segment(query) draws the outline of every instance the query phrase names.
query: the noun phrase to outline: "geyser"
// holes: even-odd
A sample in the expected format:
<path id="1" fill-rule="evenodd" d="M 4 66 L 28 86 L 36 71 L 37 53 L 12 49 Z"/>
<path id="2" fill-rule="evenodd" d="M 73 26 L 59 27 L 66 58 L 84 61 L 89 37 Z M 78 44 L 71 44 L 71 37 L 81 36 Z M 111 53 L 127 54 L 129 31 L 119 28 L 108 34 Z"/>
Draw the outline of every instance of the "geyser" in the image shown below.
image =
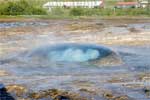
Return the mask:
<path id="1" fill-rule="evenodd" d="M 28 57 L 34 58 L 38 58 L 47 60 L 53 62 L 91 62 L 100 63 L 98 62 L 108 63 L 108 60 L 110 64 L 110 61 L 113 62 L 117 60 L 117 62 L 119 61 L 120 63 L 120 58 L 118 56 L 115 52 L 108 48 L 101 46 L 89 44 L 56 44 L 58 45 L 47 46 L 41 47 L 34 50 L 30 53 L 29 52 Z"/>

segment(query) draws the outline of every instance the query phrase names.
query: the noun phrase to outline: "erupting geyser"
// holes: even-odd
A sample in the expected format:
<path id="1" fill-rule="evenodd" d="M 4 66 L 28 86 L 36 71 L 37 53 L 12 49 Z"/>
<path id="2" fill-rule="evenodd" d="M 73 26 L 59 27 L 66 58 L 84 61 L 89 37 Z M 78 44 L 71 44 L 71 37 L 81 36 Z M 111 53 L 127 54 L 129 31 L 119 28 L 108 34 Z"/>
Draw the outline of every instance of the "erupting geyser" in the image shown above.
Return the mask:
<path id="1" fill-rule="evenodd" d="M 111 64 L 115 62 L 120 63 L 121 61 L 117 54 L 108 48 L 101 46 L 89 44 L 60 44 L 58 45 L 48 46 L 37 48 L 37 49 L 32 51 L 32 52 L 28 54 L 28 57 L 35 58 L 40 58 L 53 62 L 89 62 L 105 64 Z"/>

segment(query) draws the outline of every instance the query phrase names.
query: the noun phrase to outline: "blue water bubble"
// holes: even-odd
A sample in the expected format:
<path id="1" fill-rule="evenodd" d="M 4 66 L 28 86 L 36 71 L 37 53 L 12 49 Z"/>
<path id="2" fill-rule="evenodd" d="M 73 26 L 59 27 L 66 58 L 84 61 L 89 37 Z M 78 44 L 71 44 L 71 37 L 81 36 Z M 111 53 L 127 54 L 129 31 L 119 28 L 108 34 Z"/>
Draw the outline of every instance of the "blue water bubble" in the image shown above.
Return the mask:
<path id="1" fill-rule="evenodd" d="M 114 52 L 108 48 L 102 46 L 90 44 L 71 44 L 67 43 L 69 44 L 59 44 L 50 46 L 46 46 L 38 48 L 32 51 L 29 55 L 31 57 L 38 57 L 43 59 L 44 57 L 47 60 L 51 61 L 62 62 L 85 62 L 90 61 L 99 60 L 107 56 L 112 54 Z"/>
<path id="2" fill-rule="evenodd" d="M 83 62 L 88 61 L 94 59 L 98 59 L 98 58 L 100 55 L 99 51 L 95 49 L 88 49 L 85 51 L 81 50 L 83 49 L 77 48 L 67 48 L 69 49 L 62 50 L 58 50 L 49 52 L 48 55 L 48 59 L 50 59 L 52 61 L 61 61 L 76 62 Z"/>

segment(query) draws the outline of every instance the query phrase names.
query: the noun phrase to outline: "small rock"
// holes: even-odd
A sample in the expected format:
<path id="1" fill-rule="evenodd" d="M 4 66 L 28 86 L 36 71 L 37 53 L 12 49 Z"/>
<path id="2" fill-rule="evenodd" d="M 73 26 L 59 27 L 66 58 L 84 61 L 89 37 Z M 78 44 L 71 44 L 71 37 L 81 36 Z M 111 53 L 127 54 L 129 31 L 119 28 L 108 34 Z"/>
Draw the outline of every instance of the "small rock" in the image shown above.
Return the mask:
<path id="1" fill-rule="evenodd" d="M 101 22 L 97 23 L 95 24 L 97 25 L 99 25 L 102 26 L 100 25 L 104 26 L 104 23 L 99 23 Z"/>
<path id="2" fill-rule="evenodd" d="M 70 98 L 66 96 L 62 96 L 61 95 L 57 96 L 54 100 L 70 100 Z"/>
<path id="3" fill-rule="evenodd" d="M 0 84 L 0 100 L 15 100 L 7 91 L 7 90 L 3 84 Z"/>
<path id="4" fill-rule="evenodd" d="M 38 99 L 42 99 L 43 100 L 43 98 L 48 98 L 49 97 L 53 99 L 51 100 L 88 100 L 86 98 L 82 97 L 79 95 L 75 93 L 70 93 L 68 92 L 55 89 L 48 89 L 50 90 L 39 91 L 41 92 L 31 93 L 29 94 L 29 98 L 36 99 L 37 100 Z"/>
<path id="5" fill-rule="evenodd" d="M 18 85 L 8 85 L 6 88 L 9 93 L 13 93 L 17 96 L 21 96 L 27 92 L 27 90 L 24 86 Z"/>
<path id="6" fill-rule="evenodd" d="M 133 27 L 128 29 L 130 32 L 139 32 L 141 31 L 137 29 Z"/>
<path id="7" fill-rule="evenodd" d="M 82 88 L 78 91 L 88 92 L 87 91 L 89 90 Z"/>
<path id="8" fill-rule="evenodd" d="M 92 94 L 95 94 L 96 96 L 96 91 L 89 90 L 89 89 L 88 89 L 83 88 L 79 89 L 79 91 L 88 93 Z"/>
<path id="9" fill-rule="evenodd" d="M 103 97 L 109 100 L 114 99 L 116 97 L 111 93 L 105 93 L 104 92 Z"/>
<path id="10" fill-rule="evenodd" d="M 126 81 L 120 78 L 113 78 L 107 81 L 110 83 L 118 83 Z"/>
<path id="11" fill-rule="evenodd" d="M 103 95 L 107 100 L 133 100 L 131 98 L 126 95 L 115 95 L 110 92 L 111 93 L 108 92 Z"/>
<path id="12" fill-rule="evenodd" d="M 150 88 L 146 87 L 145 89 L 144 87 L 144 91 L 147 96 L 150 97 Z"/>
<path id="13" fill-rule="evenodd" d="M 117 97 L 113 100 L 132 100 L 128 98 L 130 97 L 126 96 L 120 96 L 118 97 Z"/>

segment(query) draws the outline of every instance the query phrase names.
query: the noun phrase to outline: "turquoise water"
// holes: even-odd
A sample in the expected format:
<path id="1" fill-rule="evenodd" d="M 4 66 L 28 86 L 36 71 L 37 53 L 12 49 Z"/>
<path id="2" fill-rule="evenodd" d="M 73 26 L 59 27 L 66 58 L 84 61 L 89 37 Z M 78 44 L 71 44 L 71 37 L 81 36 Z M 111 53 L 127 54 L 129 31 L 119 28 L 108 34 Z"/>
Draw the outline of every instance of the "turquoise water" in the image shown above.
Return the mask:
<path id="1" fill-rule="evenodd" d="M 88 49 L 84 52 L 83 50 L 76 48 L 71 48 L 61 51 L 52 51 L 49 53 L 48 54 L 48 59 L 50 59 L 52 61 L 63 61 L 67 62 L 65 61 L 70 62 L 83 62 L 93 60 L 98 59 L 100 55 L 99 51 L 94 49 Z"/>
<path id="2" fill-rule="evenodd" d="M 97 60 L 102 59 L 102 58 L 112 54 L 114 52 L 112 51 L 108 48 L 92 44 L 55 44 L 57 45 L 47 46 L 40 47 L 35 50 L 29 52 L 28 56 L 31 57 L 38 56 L 44 58 L 48 59 L 47 60 L 59 62 L 59 61 L 64 62 L 84 62 Z"/>

